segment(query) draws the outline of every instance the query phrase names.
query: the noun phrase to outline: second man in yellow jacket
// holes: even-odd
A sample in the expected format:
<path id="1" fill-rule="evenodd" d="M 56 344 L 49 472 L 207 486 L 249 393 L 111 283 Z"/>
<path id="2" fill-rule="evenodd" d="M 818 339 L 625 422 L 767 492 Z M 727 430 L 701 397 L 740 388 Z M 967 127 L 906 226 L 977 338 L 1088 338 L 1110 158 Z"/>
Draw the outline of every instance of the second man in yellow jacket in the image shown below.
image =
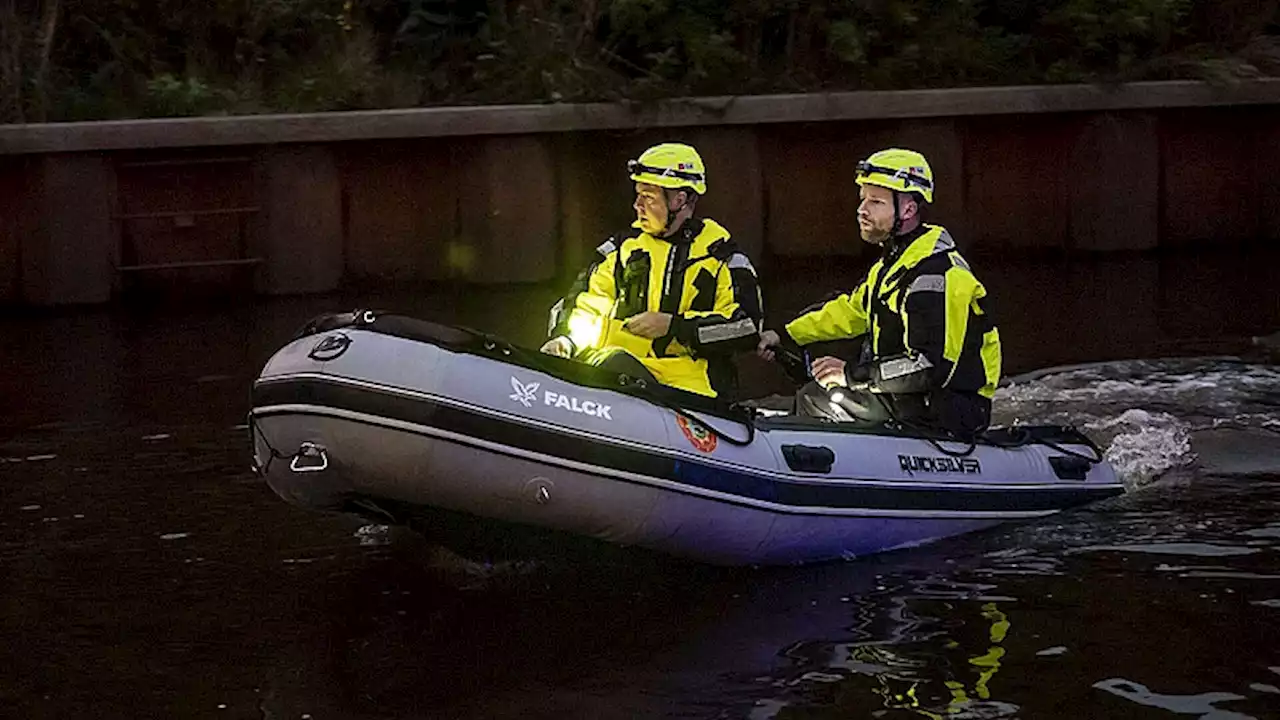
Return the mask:
<path id="1" fill-rule="evenodd" d="M 857 420 L 876 423 L 891 419 L 933 424 L 961 436 L 970 436 L 989 425 L 992 399 L 1001 373 L 1001 345 L 986 289 L 963 259 L 946 228 L 924 223 L 921 215 L 934 196 L 933 172 L 919 152 L 896 148 L 879 151 L 858 164 L 856 181 L 860 194 L 858 220 L 862 240 L 880 247 L 881 255 L 857 288 L 818 304 L 785 325 L 783 331 L 764 330 L 757 352 L 770 360 L 777 345 L 800 345 L 865 336 L 862 355 L 856 364 L 832 357 L 820 357 L 810 365 L 815 382 L 802 389 L 797 398 L 797 412 L 838 420 Z"/>

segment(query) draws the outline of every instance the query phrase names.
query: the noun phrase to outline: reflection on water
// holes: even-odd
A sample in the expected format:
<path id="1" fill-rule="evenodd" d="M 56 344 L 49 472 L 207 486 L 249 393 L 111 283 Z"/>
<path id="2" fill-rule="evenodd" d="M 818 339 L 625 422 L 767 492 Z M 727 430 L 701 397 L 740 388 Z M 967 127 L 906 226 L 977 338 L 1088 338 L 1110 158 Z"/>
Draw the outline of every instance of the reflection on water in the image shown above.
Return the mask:
<path id="1" fill-rule="evenodd" d="M 839 689 L 830 691 L 851 698 L 856 704 L 848 710 L 862 709 L 871 695 L 879 698 L 884 709 L 906 710 L 925 717 L 1007 717 L 1020 710 L 1017 705 L 992 699 L 990 681 L 1000 669 L 1005 650 L 1002 644 L 1012 625 L 996 601 L 983 602 L 976 607 L 977 617 L 964 618 L 965 611 L 973 609 L 960 586 L 952 586 L 951 600 L 931 599 L 929 594 L 911 594 L 909 606 L 899 594 L 891 601 L 908 620 L 907 626 L 895 628 L 896 639 L 889 641 L 878 639 L 876 633 L 855 626 L 854 633 L 877 638 L 860 642 L 829 644 L 817 641 L 804 641 L 783 651 L 783 656 L 799 666 L 823 668 L 807 671 L 789 683 L 793 687 L 799 685 L 828 684 Z M 858 601 L 863 616 L 877 612 L 880 599 L 873 596 Z M 840 701 L 819 690 L 819 700 L 840 709 Z M 961 637 L 987 626 L 987 637 Z M 787 705 L 778 704 L 776 717 L 791 716 L 780 711 Z M 863 692 L 849 692 L 857 686 Z M 882 717 L 882 710 L 871 714 Z"/>
<path id="2" fill-rule="evenodd" d="M 556 288 L 447 289 L 415 296 L 300 298 L 176 312 L 74 311 L 0 321 L 7 338 L 0 437 L 0 635 L 17 640 L 0 645 L 0 706 L 12 717 L 485 718 L 889 718 L 1274 717 L 1280 676 L 1280 375 L 1258 357 L 1220 358 L 1248 351 L 1242 339 L 1280 327 L 1271 274 L 1280 263 L 1227 258 L 1139 259 L 1068 266 L 985 262 L 984 280 L 999 292 L 1010 372 L 1096 359 L 1119 362 L 1021 380 L 1001 390 L 996 407 L 1004 422 L 1065 422 L 1083 427 L 1129 469 L 1136 492 L 1072 512 L 909 551 L 811 568 L 722 571 L 631 555 L 597 568 L 556 562 L 494 567 L 458 558 L 401 529 L 290 508 L 249 472 L 245 417 L 250 383 L 269 353 L 318 311 L 380 306 L 495 331 L 531 344 Z M 814 280 L 776 267 L 766 280 L 777 321 L 811 300 L 840 269 Z M 775 368 L 746 361 L 743 376 L 770 391 L 781 381 Z M 1222 313 L 1222 296 L 1241 302 L 1239 313 Z M 1176 360 L 1119 361 L 1168 355 Z"/>
<path id="3" fill-rule="evenodd" d="M 913 717 L 1142 717 L 1135 704 L 1201 717 L 1262 718 L 1277 716 L 1266 677 L 1280 637 L 1280 619 L 1271 614 L 1276 589 L 1276 542 L 1231 552 L 1230 541 L 1266 535 L 1249 525 L 1276 511 L 1280 488 L 1275 482 L 1252 488 L 1206 480 L 1201 486 L 1164 493 L 1153 490 L 1065 516 L 1042 532 L 1037 524 L 959 540 L 944 552 L 935 547 L 886 561 L 873 589 L 852 599 L 851 624 L 828 626 L 848 639 L 802 639 L 784 652 L 790 664 L 770 676 L 771 691 L 756 701 L 752 718 Z M 1215 573 L 1180 572 L 1155 558 L 1145 560 L 1149 547 L 1159 547 L 1159 556 L 1210 557 L 1229 563 Z M 1119 537 L 1144 535 L 1169 541 L 1132 547 L 1104 542 Z M 1220 537 L 1220 544 L 1177 542 L 1188 535 Z M 1209 511 L 1203 521 L 1198 514 L 1190 505 Z"/>

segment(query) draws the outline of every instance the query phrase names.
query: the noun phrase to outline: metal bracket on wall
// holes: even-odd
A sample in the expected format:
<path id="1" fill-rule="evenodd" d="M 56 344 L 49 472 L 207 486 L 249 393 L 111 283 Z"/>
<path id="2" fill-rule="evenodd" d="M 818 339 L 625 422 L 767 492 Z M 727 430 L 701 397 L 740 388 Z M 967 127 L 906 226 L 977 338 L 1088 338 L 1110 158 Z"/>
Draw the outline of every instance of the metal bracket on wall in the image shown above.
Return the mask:
<path id="1" fill-rule="evenodd" d="M 234 245 L 238 251 L 225 258 L 174 259 L 158 262 L 138 262 L 116 265 L 118 273 L 132 273 L 181 269 L 250 266 L 263 264 L 266 258 L 250 255 L 246 219 L 262 211 L 259 205 L 240 204 L 227 207 L 216 207 L 145 210 L 126 210 L 123 206 L 112 218 L 114 222 L 172 220 L 174 228 L 185 229 L 196 227 L 198 218 L 233 217 L 239 219 Z M 222 156 L 218 157 L 176 158 L 119 162 L 116 167 L 122 171 L 142 172 L 144 178 L 148 170 L 166 171 L 213 166 L 250 166 L 252 158 L 244 156 Z M 230 177 L 224 176 L 223 182 L 240 182 L 251 179 L 246 177 L 239 181 L 233 179 L 241 173 L 233 170 Z M 224 172 L 211 167 L 207 171 L 196 169 L 197 173 L 212 172 L 217 173 Z"/>

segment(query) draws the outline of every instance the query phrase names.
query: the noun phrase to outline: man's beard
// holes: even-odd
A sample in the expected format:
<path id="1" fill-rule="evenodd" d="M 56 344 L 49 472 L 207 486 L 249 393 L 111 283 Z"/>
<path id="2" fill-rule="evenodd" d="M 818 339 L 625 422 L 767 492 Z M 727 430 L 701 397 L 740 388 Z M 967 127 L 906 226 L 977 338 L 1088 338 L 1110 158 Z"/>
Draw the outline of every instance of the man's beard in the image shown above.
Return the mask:
<path id="1" fill-rule="evenodd" d="M 883 231 L 873 227 L 868 230 L 863 230 L 860 226 L 860 236 L 863 241 L 869 244 L 878 245 L 883 245 L 888 238 L 889 234 L 887 231 Z"/>

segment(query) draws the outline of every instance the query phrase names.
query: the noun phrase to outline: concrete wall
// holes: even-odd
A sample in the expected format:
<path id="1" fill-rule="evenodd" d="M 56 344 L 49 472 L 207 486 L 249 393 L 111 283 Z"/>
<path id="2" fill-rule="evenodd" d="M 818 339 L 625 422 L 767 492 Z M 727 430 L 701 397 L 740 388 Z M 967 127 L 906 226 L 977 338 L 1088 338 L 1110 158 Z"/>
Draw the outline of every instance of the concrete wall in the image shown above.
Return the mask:
<path id="1" fill-rule="evenodd" d="M 696 145 L 707 161 L 709 190 L 700 210 L 723 223 L 765 272 L 770 257 L 806 262 L 838 257 L 857 260 L 869 251 L 857 238 L 855 163 L 880 147 L 909 147 L 925 153 L 934 167 L 938 198 L 926 217 L 951 229 L 964 249 L 1022 253 L 1040 250 L 1100 253 L 1144 251 L 1167 245 L 1211 247 L 1280 235 L 1280 184 L 1270 181 L 1280 157 L 1280 80 L 1217 88 L 1191 82 L 1147 83 L 1112 90 L 1083 86 L 693 99 L 645 106 L 613 105 L 518 106 L 0 127 L 0 302 L 39 304 L 104 302 L 120 287 L 119 265 L 260 257 L 254 276 L 257 292 L 322 293 L 349 281 L 387 285 L 455 281 L 491 283 L 562 281 L 579 270 L 593 247 L 633 219 L 625 162 L 651 144 L 675 139 Z M 181 170 L 164 163 L 193 156 L 243 156 L 249 175 Z M 130 211 L 217 206 L 247 208 L 245 216 L 208 215 L 119 220 Z M 136 166 L 140 156 L 160 164 Z"/>
<path id="2" fill-rule="evenodd" d="M 442 279 L 448 276 L 447 254 L 457 221 L 450 144 L 440 139 L 343 143 L 336 148 L 342 184 L 345 269 L 352 277 L 390 283 Z"/>
<path id="3" fill-rule="evenodd" d="M 1160 230 L 1163 241 L 1176 246 L 1196 245 L 1217 246 L 1242 238 L 1258 237 L 1260 182 L 1267 178 L 1255 175 L 1254 150 L 1257 144 L 1259 127 L 1253 114 L 1193 110 L 1184 112 L 1160 123 L 1159 133 L 1163 191 L 1162 198 L 1163 215 Z"/>
<path id="4" fill-rule="evenodd" d="M 970 123 L 965 132 L 965 172 L 967 206 L 970 224 L 976 227 L 974 242 L 986 247 L 1022 249 L 1036 248 L 1059 249 L 1066 246 L 1068 239 L 1068 186 L 1071 181 L 1067 165 L 1076 117 L 1048 116 L 1030 120 L 1024 117 L 994 118 L 978 123 Z"/>
<path id="5" fill-rule="evenodd" d="M 259 192 L 255 180 L 252 154 L 239 149 L 201 148 L 108 153 L 107 169 L 114 179 L 115 195 L 109 200 L 114 236 L 109 238 L 112 262 L 108 270 L 113 289 L 125 292 L 163 290 L 184 295 L 219 290 L 235 280 L 241 288 L 252 288 L 242 280 L 247 268 L 217 263 L 252 256 L 252 224 L 258 214 Z"/>
<path id="6" fill-rule="evenodd" d="M 556 162 L 548 140 L 533 136 L 441 141 L 428 139 L 343 144 L 339 152 L 346 272 L 354 280 L 383 283 L 459 280 L 482 283 L 542 281 L 556 275 L 559 217 Z"/>
<path id="7" fill-rule="evenodd" d="M 1259 220 L 1260 224 L 1259 233 L 1260 239 L 1273 241 L 1280 240 L 1280 183 L 1273 180 L 1280 166 L 1280 108 L 1271 108 L 1259 113 L 1258 128 L 1255 145 L 1256 151 L 1253 171 L 1257 181 L 1256 192 L 1260 207 Z"/>
<path id="8" fill-rule="evenodd" d="M 29 225 L 24 222 L 21 244 L 21 283 L 23 300 L 34 305 L 49 305 L 69 303 L 103 303 L 111 298 L 116 234 L 112 218 L 116 184 L 106 158 L 100 152 L 69 155 L 44 156 L 35 161 L 25 179 L 35 191 L 28 205 L 33 215 Z"/>
<path id="9" fill-rule="evenodd" d="M 29 184 L 28 158 L 19 156 L 9 157 L 0 157 L 0 303 L 17 303 L 21 297 L 20 274 L 21 257 L 20 248 L 26 225 L 31 215 L 29 210 L 32 194 Z"/>
<path id="10" fill-rule="evenodd" d="M 341 180 L 331 149 L 324 146 L 273 146 L 258 155 L 261 210 L 256 215 L 258 226 L 251 250 L 264 258 L 265 264 L 257 278 L 259 291 L 275 294 L 313 293 L 334 290 L 344 275 Z"/>
<path id="11" fill-rule="evenodd" d="M 1068 244 L 1077 249 L 1098 252 L 1125 250 L 1151 250 L 1159 243 L 1160 169 L 1160 152 L 1157 117 L 1152 113 L 1143 111 L 1127 113 L 1102 113 L 1088 116 L 1079 124 L 1069 155 L 1067 168 Z"/>
<path id="12" fill-rule="evenodd" d="M 479 283 L 532 282 L 543 281 L 555 276 L 558 244 L 558 187 L 554 159 L 546 139 L 538 136 L 501 136 L 458 146 L 453 174 L 457 192 L 458 225 L 449 256 L 454 274 L 461 279 Z"/>

